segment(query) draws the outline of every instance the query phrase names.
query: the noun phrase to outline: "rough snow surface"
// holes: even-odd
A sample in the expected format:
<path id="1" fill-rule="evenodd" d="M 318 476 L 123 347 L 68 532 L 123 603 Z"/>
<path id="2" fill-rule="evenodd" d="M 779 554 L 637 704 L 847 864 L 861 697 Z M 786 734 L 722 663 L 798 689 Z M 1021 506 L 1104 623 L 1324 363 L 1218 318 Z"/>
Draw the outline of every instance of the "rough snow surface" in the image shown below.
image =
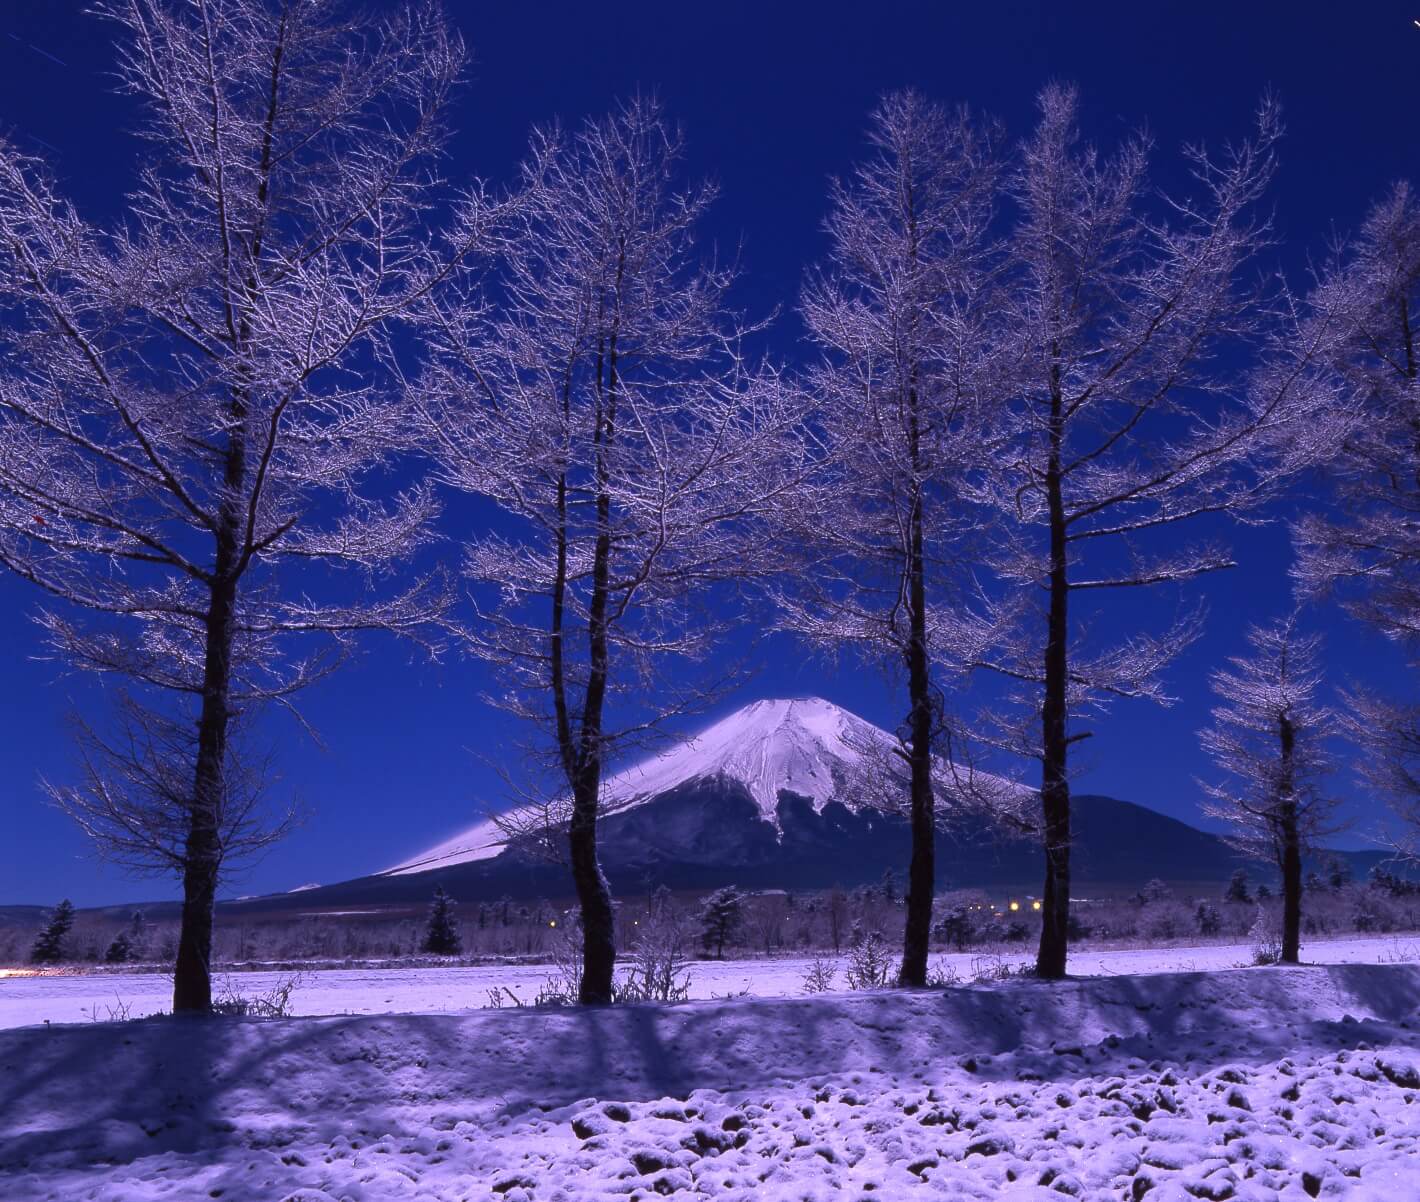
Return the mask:
<path id="1" fill-rule="evenodd" d="M 691 738 L 609 778 L 604 787 L 604 804 L 609 808 L 628 808 L 691 781 L 724 777 L 743 784 L 755 800 L 763 819 L 778 827 L 777 806 L 781 789 L 811 800 L 816 811 L 834 797 L 836 771 L 856 765 L 864 755 L 885 754 L 893 743 L 889 733 L 821 698 L 761 700 L 745 706 Z M 492 820 L 479 823 L 387 871 L 393 875 L 495 857 L 503 848 L 503 833 Z"/>
<path id="2" fill-rule="evenodd" d="M 244 1021 L 149 1022 L 0 1032 L 0 1193 L 7 1202 L 223 1198 L 223 1202 L 578 1201 L 670 1198 L 781 1202 L 928 1198 L 949 1199 L 1303 1202 L 1310 1198 L 1411 1202 L 1420 1196 L 1420 967 L 1404 965 L 1248 970 L 1046 983 L 1019 979 L 981 988 L 571 1011 Z"/>
<path id="3" fill-rule="evenodd" d="M 325 969 L 304 972 L 290 1002 L 296 1015 L 321 1015 L 464 1011 L 488 1006 L 490 990 L 510 991 L 523 1002 L 531 1002 L 552 971 L 548 965 L 507 964 L 472 967 Z M 172 978 L 156 973 L 45 974 L 0 979 L 0 1029 L 39 1024 L 88 1022 L 123 1009 L 135 1019 L 171 1009 Z M 1227 969 L 1249 964 L 1253 953 L 1247 944 L 1072 951 L 1069 971 L 1077 977 Z M 688 969 L 691 999 L 707 1000 L 745 994 L 763 998 L 799 996 L 812 961 L 801 957 L 693 962 Z M 1302 947 L 1305 960 L 1321 964 L 1420 962 L 1420 935 L 1310 941 Z M 1033 951 L 1023 950 L 996 957 L 974 952 L 933 956 L 933 966 L 967 981 L 997 963 L 1012 970 L 1033 962 Z M 238 972 L 218 981 L 247 996 L 267 993 L 292 972 Z M 842 962 L 835 980 L 843 984 Z"/>

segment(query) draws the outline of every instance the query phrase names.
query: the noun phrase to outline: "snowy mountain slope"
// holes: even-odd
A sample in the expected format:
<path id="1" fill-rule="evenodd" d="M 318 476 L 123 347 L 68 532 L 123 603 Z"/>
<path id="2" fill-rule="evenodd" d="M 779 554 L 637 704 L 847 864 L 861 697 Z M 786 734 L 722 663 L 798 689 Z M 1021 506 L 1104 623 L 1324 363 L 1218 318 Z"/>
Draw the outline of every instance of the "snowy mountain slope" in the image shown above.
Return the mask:
<path id="1" fill-rule="evenodd" d="M 854 714 L 821 698 L 758 700 L 730 714 L 697 735 L 607 779 L 603 803 L 608 813 L 632 810 L 694 782 L 727 781 L 742 786 L 755 803 L 759 818 L 783 836 L 780 803 L 783 792 L 808 801 L 816 814 L 830 801 L 840 801 L 851 810 L 858 808 L 848 781 L 879 764 L 888 765 L 895 737 Z M 493 820 L 486 820 L 385 871 L 389 875 L 413 873 L 494 858 L 505 850 L 505 834 Z"/>

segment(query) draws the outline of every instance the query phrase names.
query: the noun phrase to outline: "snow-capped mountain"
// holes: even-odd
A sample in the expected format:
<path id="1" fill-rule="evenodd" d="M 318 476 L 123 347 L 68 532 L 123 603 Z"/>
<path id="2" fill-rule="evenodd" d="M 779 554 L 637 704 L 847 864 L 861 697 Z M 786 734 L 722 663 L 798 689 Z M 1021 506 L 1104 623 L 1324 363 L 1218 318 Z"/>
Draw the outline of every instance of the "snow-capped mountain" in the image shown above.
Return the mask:
<path id="1" fill-rule="evenodd" d="M 854 811 L 859 807 L 849 783 L 879 762 L 885 766 L 895 741 L 889 733 L 827 700 L 813 698 L 757 700 L 722 719 L 695 736 L 610 777 L 604 785 L 603 804 L 608 816 L 627 812 L 694 783 L 719 781 L 742 787 L 754 801 L 759 818 L 783 836 L 780 802 L 783 793 L 805 800 L 819 814 L 830 800 L 838 800 Z M 486 819 L 386 871 L 390 874 L 407 874 L 492 858 L 506 851 L 504 827 Z"/>
<path id="2" fill-rule="evenodd" d="M 598 841 L 602 866 L 618 895 L 632 895 L 659 884 L 696 889 L 725 885 L 798 890 L 876 883 L 889 871 L 902 880 L 911 846 L 895 736 L 820 698 L 760 700 L 607 779 Z M 568 870 L 528 838 L 509 839 L 497 824 L 485 820 L 382 872 L 283 897 L 252 900 L 251 906 L 422 905 L 437 884 L 463 900 L 570 895 Z M 1073 798 L 1074 871 L 1079 884 L 1137 887 L 1153 877 L 1189 882 L 1226 880 L 1240 862 L 1218 837 L 1136 804 L 1084 793 Z M 1041 852 L 1031 839 L 1009 838 L 1007 825 L 980 813 L 964 816 L 955 796 L 960 774 L 942 763 L 938 791 L 942 813 L 959 819 L 944 826 L 937 850 L 938 888 L 1036 886 L 1041 876 Z M 978 775 L 974 783 L 1002 797 L 1006 782 Z M 1015 796 L 1031 811 L 1030 793 L 1016 787 Z"/>

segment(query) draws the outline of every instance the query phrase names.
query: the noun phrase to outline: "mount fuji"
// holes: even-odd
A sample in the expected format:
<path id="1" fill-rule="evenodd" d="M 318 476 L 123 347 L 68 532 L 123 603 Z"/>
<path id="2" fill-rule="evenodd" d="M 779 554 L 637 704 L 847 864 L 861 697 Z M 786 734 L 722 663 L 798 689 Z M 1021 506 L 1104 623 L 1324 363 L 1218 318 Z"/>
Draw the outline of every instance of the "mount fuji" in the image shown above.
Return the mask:
<path id="1" fill-rule="evenodd" d="M 821 698 L 759 700 L 607 779 L 598 839 L 602 866 L 616 893 L 632 894 L 660 884 L 695 890 L 733 883 L 742 887 L 808 889 L 876 883 L 890 870 L 901 878 L 909 855 L 909 833 L 892 734 Z M 500 820 L 479 821 L 424 851 L 370 876 L 237 905 L 296 906 L 422 903 L 438 884 L 461 900 L 570 895 L 567 869 L 547 856 L 536 837 L 505 833 L 520 825 L 516 811 Z M 1241 862 L 1219 837 L 1145 807 L 1086 793 L 1074 797 L 1074 876 L 1079 886 L 1138 886 L 1153 877 L 1190 882 L 1224 881 Z M 1041 875 L 1040 852 L 1029 840 L 1009 840 L 999 825 L 977 815 L 944 824 L 938 843 L 938 887 L 1034 887 Z M 938 793 L 944 814 L 953 814 L 956 770 L 941 764 Z M 977 781 L 1022 793 L 1021 787 L 978 775 Z"/>
<path id="2" fill-rule="evenodd" d="M 753 834 L 781 842 L 794 819 L 783 811 L 788 797 L 820 817 L 829 803 L 838 802 L 852 814 L 865 807 L 854 796 L 868 788 L 867 776 L 877 766 L 881 777 L 890 777 L 894 740 L 891 735 L 854 714 L 820 698 L 756 700 L 689 739 L 607 778 L 602 789 L 602 819 L 613 853 L 625 853 L 626 815 L 645 807 L 655 807 L 657 820 L 662 817 L 660 801 L 692 791 L 706 804 L 705 820 L 750 818 L 764 826 Z M 388 875 L 402 875 L 492 859 L 508 852 L 508 829 L 519 826 L 519 816 L 534 821 L 538 816 L 529 810 L 479 822 L 435 846 L 386 870 Z M 630 825 L 643 840 L 661 843 L 643 815 Z M 746 795 L 755 809 L 751 816 L 742 804 Z M 721 795 L 719 805 L 705 794 Z M 714 830 L 704 832 L 713 843 Z"/>

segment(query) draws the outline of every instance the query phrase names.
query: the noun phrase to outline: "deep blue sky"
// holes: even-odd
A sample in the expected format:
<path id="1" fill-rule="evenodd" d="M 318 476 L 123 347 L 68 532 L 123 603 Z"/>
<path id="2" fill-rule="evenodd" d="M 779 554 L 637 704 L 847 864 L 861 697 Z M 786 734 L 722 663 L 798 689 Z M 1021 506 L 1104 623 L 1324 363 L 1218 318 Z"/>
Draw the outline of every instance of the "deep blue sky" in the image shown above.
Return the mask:
<path id="1" fill-rule="evenodd" d="M 997 114 L 1018 137 L 1029 125 L 1035 91 L 1051 79 L 1080 84 L 1090 137 L 1104 143 L 1143 124 L 1155 135 L 1165 183 L 1180 141 L 1241 136 L 1264 88 L 1281 95 L 1288 132 L 1274 195 L 1286 271 L 1299 275 L 1333 230 L 1353 228 L 1371 200 L 1397 178 L 1416 175 L 1414 85 L 1420 65 L 1420 3 L 1088 3 L 745 3 L 449 4 L 476 58 L 459 112 L 453 174 L 508 179 L 531 124 L 557 116 L 572 122 L 638 89 L 657 91 L 688 132 L 691 170 L 723 185 L 713 233 L 724 245 L 742 242 L 748 306 L 792 305 L 804 267 L 821 253 L 826 177 L 846 171 L 861 150 L 865 117 L 879 93 L 907 85 Z M 279 727 L 281 767 L 312 813 L 311 820 L 228 892 L 270 891 L 357 875 L 389 865 L 472 820 L 500 789 L 480 758 L 508 744 L 509 723 L 478 700 L 486 681 L 477 666 L 457 661 L 430 668 L 398 649 L 373 645 L 362 660 L 306 696 L 305 710 L 325 740 L 319 749 L 290 725 Z M 73 763 L 62 716 L 92 688 L 38 656 L 32 589 L 0 576 L 0 624 L 8 653 L 0 744 L 0 902 L 50 903 L 67 894 L 83 905 L 172 895 L 169 881 L 136 882 L 94 864 L 80 835 L 41 801 L 37 778 L 67 776 Z M 116 213 L 138 155 L 131 102 L 111 93 L 112 31 L 74 0 L 10 0 L 0 32 L 0 126 L 48 160 L 83 211 L 100 220 Z M 1180 703 L 1169 710 L 1123 705 L 1097 727 L 1077 789 L 1112 793 L 1196 821 L 1197 728 L 1207 719 L 1207 672 L 1240 647 L 1245 623 L 1277 614 L 1287 603 L 1285 532 L 1276 527 L 1240 533 L 1234 541 L 1244 566 L 1197 589 L 1210 605 L 1208 634 L 1170 677 Z M 761 648 L 759 677 L 722 708 L 765 695 L 820 693 L 890 728 L 903 708 L 886 681 L 810 662 L 785 639 Z M 1393 658 L 1372 638 L 1325 613 L 1329 662 L 1337 675 L 1384 680 Z M 791 357 L 797 349 L 791 317 L 771 348 Z M 1144 597 L 1113 610 L 1124 621 L 1148 620 Z"/>

